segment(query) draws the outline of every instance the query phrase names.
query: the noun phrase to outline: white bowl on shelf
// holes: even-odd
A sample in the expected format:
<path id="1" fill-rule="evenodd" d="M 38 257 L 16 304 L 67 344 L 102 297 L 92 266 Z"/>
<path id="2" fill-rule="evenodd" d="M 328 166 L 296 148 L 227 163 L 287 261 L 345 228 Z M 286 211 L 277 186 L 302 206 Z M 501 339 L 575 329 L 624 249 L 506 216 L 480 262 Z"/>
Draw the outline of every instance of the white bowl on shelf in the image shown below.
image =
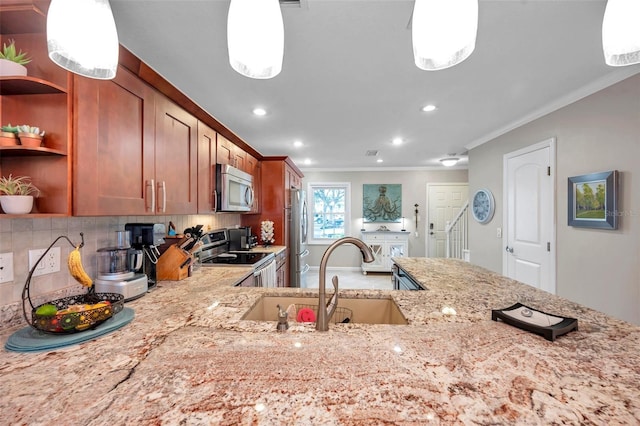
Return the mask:
<path id="1" fill-rule="evenodd" d="M 2 195 L 0 198 L 0 204 L 5 214 L 26 214 L 30 213 L 33 207 L 34 197 L 31 195 Z"/>

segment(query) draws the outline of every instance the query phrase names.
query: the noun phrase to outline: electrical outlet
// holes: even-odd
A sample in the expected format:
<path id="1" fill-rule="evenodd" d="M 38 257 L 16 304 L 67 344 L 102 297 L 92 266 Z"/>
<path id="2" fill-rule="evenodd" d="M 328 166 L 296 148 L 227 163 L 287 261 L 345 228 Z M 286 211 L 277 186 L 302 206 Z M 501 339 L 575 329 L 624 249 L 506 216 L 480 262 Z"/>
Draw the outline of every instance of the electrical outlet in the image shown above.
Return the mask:
<path id="1" fill-rule="evenodd" d="M 0 253 L 0 283 L 9 282 L 14 281 L 13 264 L 13 255 L 12 251 L 7 253 Z"/>
<path id="2" fill-rule="evenodd" d="M 38 264 L 32 275 L 37 276 L 53 273 L 60 271 L 60 247 L 52 247 L 45 256 Z M 35 250 L 29 250 L 29 269 L 31 270 L 33 266 L 47 249 L 37 249 Z"/>
<path id="3" fill-rule="evenodd" d="M 502 238 L 502 230 L 501 228 L 497 228 L 496 237 L 498 238 Z"/>

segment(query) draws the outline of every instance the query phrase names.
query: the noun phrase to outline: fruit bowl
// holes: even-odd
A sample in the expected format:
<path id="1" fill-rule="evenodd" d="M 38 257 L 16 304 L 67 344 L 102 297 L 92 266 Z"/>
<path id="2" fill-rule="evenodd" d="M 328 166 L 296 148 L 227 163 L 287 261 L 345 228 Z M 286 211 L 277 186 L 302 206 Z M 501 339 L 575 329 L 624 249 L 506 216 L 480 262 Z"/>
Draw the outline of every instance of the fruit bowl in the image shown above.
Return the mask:
<path id="1" fill-rule="evenodd" d="M 81 295 L 71 296 L 55 300 L 39 305 L 32 310 L 32 320 L 31 325 L 38 330 L 50 333 L 61 334 L 75 333 L 94 328 L 124 309 L 124 295 L 116 293 L 89 293 Z"/>

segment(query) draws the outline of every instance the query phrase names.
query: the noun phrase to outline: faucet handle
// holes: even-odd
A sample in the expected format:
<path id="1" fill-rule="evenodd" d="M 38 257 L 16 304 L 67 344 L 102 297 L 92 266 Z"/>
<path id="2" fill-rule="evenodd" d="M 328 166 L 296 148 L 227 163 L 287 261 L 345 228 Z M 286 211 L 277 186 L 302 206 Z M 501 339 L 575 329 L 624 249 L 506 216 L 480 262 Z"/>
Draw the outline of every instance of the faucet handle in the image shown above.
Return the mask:
<path id="1" fill-rule="evenodd" d="M 335 290 L 326 307 L 327 311 L 327 322 L 330 321 L 337 308 L 338 302 L 338 276 L 333 276 L 332 281 Z"/>
<path id="2" fill-rule="evenodd" d="M 281 305 L 277 304 L 278 312 L 278 318 L 283 318 L 286 320 L 288 316 L 288 312 L 287 312 L 282 309 Z"/>

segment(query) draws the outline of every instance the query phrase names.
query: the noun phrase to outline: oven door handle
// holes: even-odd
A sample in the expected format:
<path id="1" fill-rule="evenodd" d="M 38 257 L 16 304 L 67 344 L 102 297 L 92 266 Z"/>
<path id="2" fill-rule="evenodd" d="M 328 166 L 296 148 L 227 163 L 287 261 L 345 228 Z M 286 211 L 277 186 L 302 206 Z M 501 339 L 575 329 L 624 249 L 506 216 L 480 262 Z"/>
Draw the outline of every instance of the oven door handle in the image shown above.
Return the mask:
<path id="1" fill-rule="evenodd" d="M 265 263 L 257 268 L 254 269 L 254 275 L 258 276 L 260 272 L 265 269 L 269 267 L 274 263 L 275 263 L 275 258 L 270 261 Z"/>

